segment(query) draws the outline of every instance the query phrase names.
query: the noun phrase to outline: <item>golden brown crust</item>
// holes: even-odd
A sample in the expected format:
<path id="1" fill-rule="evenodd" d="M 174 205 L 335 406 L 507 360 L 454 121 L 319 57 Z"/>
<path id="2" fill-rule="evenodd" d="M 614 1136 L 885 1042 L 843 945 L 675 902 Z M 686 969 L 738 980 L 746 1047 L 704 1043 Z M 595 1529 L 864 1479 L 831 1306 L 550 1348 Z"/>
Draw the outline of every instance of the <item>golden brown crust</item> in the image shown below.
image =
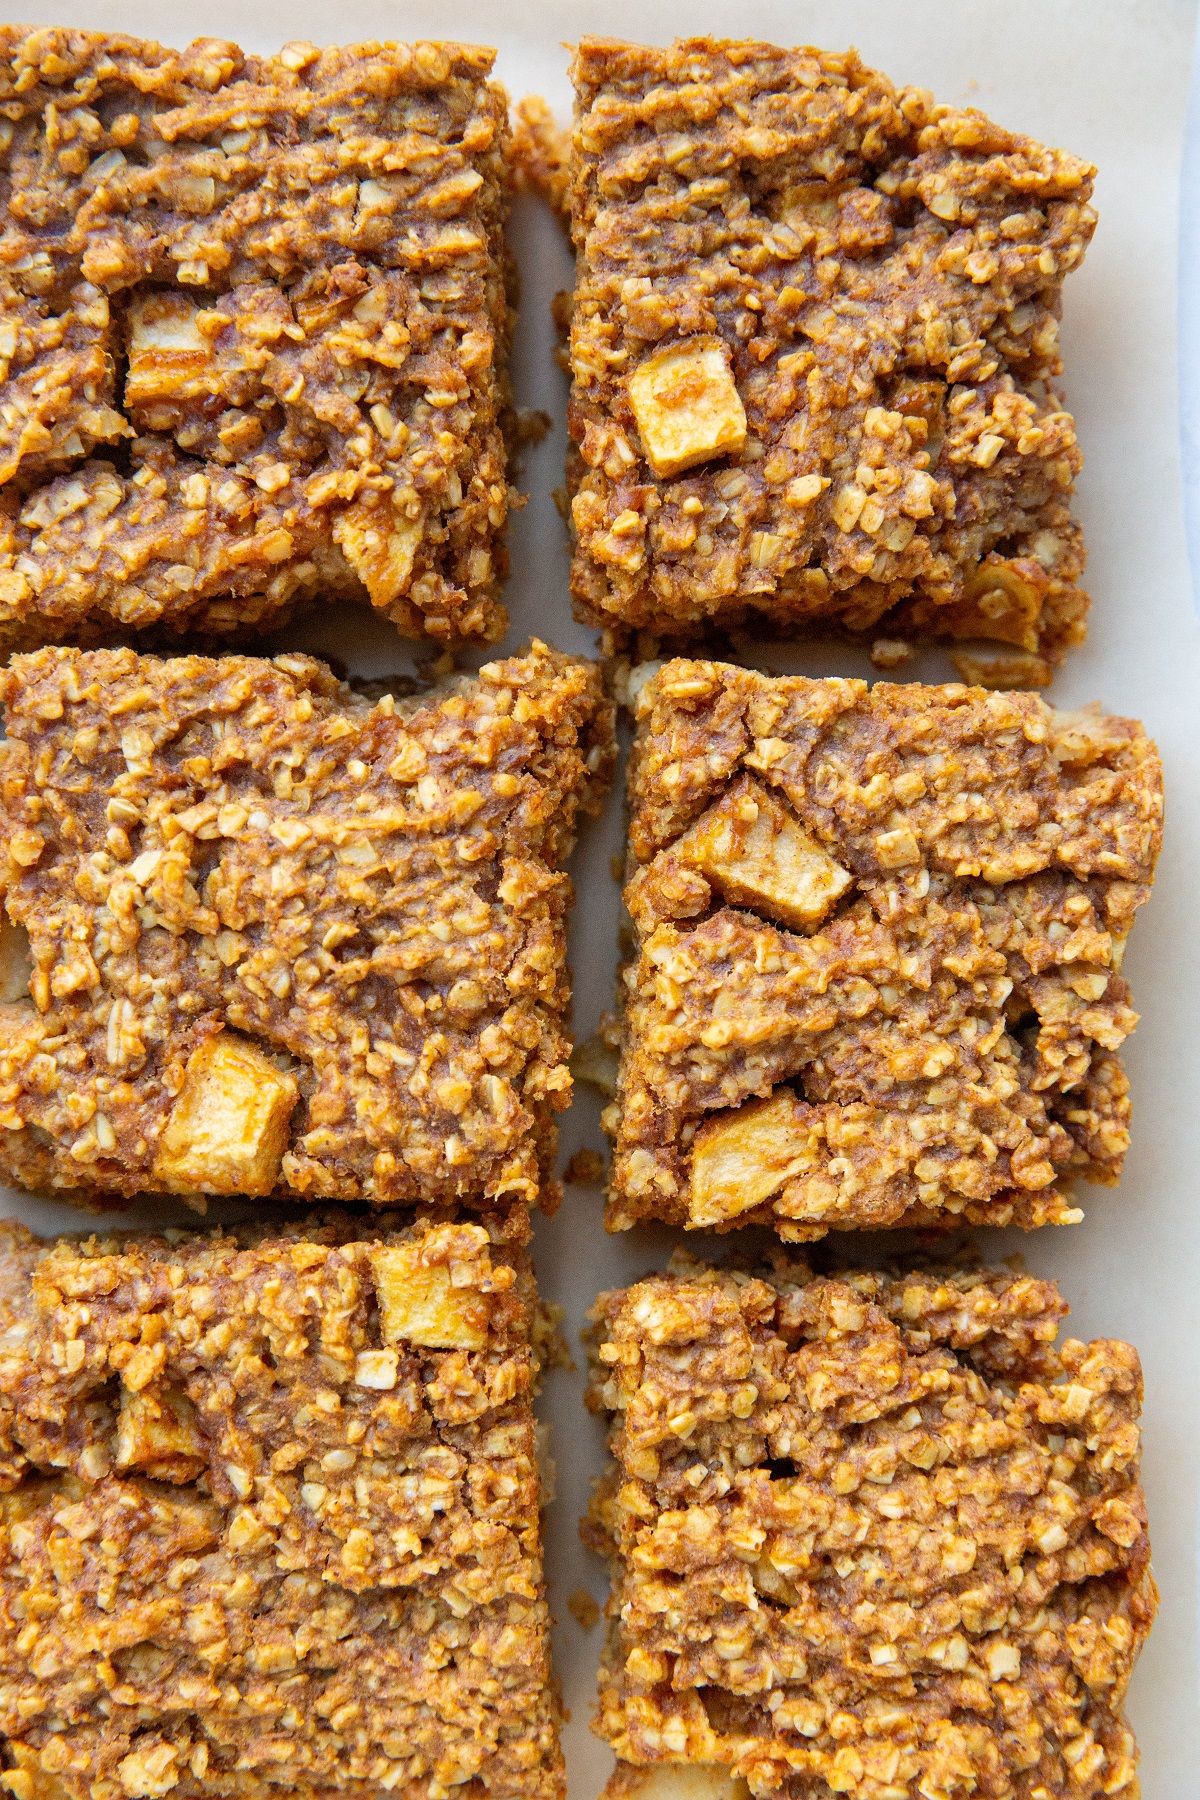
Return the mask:
<path id="1" fill-rule="evenodd" d="M 1068 502 L 1080 461 L 1073 422 L 1056 389 L 1061 281 L 1080 262 L 1094 226 L 1091 165 L 889 81 L 856 56 L 698 38 L 657 49 L 585 38 L 573 62 L 577 97 L 571 203 L 578 272 L 572 331 L 575 559 L 572 590 L 586 618 L 678 639 L 725 626 L 999 640 L 1023 655 L 1036 681 L 1084 634 L 1083 542 Z M 728 456 L 697 446 L 694 466 L 656 477 L 647 461 L 646 416 L 630 383 L 647 358 L 713 339 L 730 362 L 742 416 L 712 442 L 736 445 Z"/>
<path id="2" fill-rule="evenodd" d="M 495 640 L 506 618 L 498 599 L 508 495 L 503 423 L 510 324 L 504 265 L 506 98 L 489 78 L 493 52 L 449 44 L 290 45 L 266 60 L 208 38 L 181 52 L 122 35 L 7 27 L 0 31 L 0 92 L 5 114 L 0 162 L 0 482 L 0 643 L 9 648 L 137 631 L 219 633 L 274 624 L 296 600 L 367 598 L 409 635 Z"/>
<path id="3" fill-rule="evenodd" d="M 1127 1682 L 1156 1605 L 1138 1464 L 1141 1381 L 1137 1353 L 1118 1341 L 1053 1343 L 1065 1308 L 1054 1285 L 998 1270 L 849 1273 L 827 1278 L 779 1258 L 771 1271 L 723 1272 L 680 1258 L 671 1273 L 599 1299 L 592 1405 L 611 1414 L 614 1465 L 590 1509 L 591 1540 L 612 1560 L 611 1639 L 603 1666 L 597 1728 L 627 1765 L 709 1764 L 714 1800 L 746 1791 L 715 1779 L 721 1767 L 747 1781 L 750 1794 L 796 1800 L 831 1791 L 887 1800 L 965 1792 L 1038 1800 L 1136 1793 L 1136 1746 L 1121 1712 Z M 626 1773 L 613 1794 L 642 1792 Z"/>
<path id="4" fill-rule="evenodd" d="M 38 1242 L 16 1224 L 0 1234 L 0 1419 L 4 1456 L 0 1510 L 0 1715 L 15 1800 L 227 1796 L 234 1800 L 289 1790 L 308 1800 L 339 1794 L 434 1800 L 450 1791 L 492 1800 L 558 1800 L 563 1791 L 549 1666 L 531 1397 L 533 1280 L 524 1248 L 528 1217 L 520 1207 L 481 1226 L 383 1217 L 364 1237 L 346 1220 L 221 1233 Z M 456 1295 L 486 1322 L 481 1348 L 467 1352 L 382 1340 L 375 1266 L 391 1248 L 452 1271 Z"/>
<path id="5" fill-rule="evenodd" d="M 1137 1021 L 1118 970 L 1135 911 L 1148 895 L 1161 835 L 1161 768 L 1153 745 L 1137 723 L 1092 712 L 1055 713 L 1033 694 L 766 676 L 721 663 L 670 661 L 641 685 L 630 778 L 631 864 L 626 896 L 637 940 L 625 977 L 624 1052 L 616 1102 L 607 1119 L 617 1138 L 608 1220 L 615 1229 L 645 1217 L 720 1228 L 760 1220 L 795 1240 L 843 1226 L 1053 1222 L 1073 1218 L 1060 1178 L 1116 1179 L 1128 1141 L 1127 1083 L 1116 1050 Z M 812 904 L 810 935 L 785 927 Z"/>
<path id="6" fill-rule="evenodd" d="M 595 809 L 612 772 L 612 717 L 594 666 L 535 646 L 409 701 L 366 703 L 309 656 L 154 659 L 125 651 L 48 650 L 15 659 L 0 679 L 9 740 L 0 754 L 0 888 L 8 918 L 30 934 L 31 994 L 5 1004 L 0 1064 L 0 1167 L 19 1184 L 123 1194 L 166 1188 L 390 1201 L 535 1199 L 554 1138 L 552 1117 L 569 1096 L 565 927 L 571 884 L 562 872 L 580 807 Z M 229 1138 L 218 1158 L 205 1133 Z"/>

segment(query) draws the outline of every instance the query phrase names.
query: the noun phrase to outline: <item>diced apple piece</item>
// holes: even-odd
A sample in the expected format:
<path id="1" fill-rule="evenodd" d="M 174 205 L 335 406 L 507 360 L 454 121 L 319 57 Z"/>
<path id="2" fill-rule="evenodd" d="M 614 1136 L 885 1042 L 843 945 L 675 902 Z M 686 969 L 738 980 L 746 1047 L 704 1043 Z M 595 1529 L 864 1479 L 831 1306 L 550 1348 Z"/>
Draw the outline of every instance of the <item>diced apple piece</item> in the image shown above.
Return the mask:
<path id="1" fill-rule="evenodd" d="M 633 1769 L 621 1764 L 606 1793 L 624 1800 L 749 1800 L 749 1789 L 742 1779 L 734 1777 L 727 1768 L 712 1764 L 660 1764 L 653 1767 Z"/>
<path id="2" fill-rule="evenodd" d="M 486 1299 L 475 1289 L 453 1286 L 448 1265 L 424 1260 L 430 1248 L 428 1238 L 414 1243 L 376 1248 L 372 1253 L 383 1339 L 388 1344 L 404 1341 L 429 1348 L 483 1350 L 487 1345 L 488 1312 Z"/>
<path id="3" fill-rule="evenodd" d="M 123 1390 L 117 1428 L 114 1463 L 118 1469 L 137 1468 L 154 1479 L 181 1482 L 191 1481 L 207 1463 L 207 1449 L 199 1433 L 195 1410 L 189 1398 L 179 1390 L 168 1388 L 156 1392 Z"/>
<path id="4" fill-rule="evenodd" d="M 184 1082 L 162 1135 L 154 1171 L 170 1192 L 266 1196 L 274 1190 L 287 1140 L 289 1122 L 298 1094 L 296 1082 L 249 1042 L 225 1031 L 205 1040 L 188 1061 Z"/>
<path id="5" fill-rule="evenodd" d="M 688 1222 L 695 1228 L 715 1225 L 758 1207 L 793 1176 L 809 1166 L 812 1159 L 800 1113 L 800 1102 L 789 1088 L 781 1088 L 765 1099 L 755 1100 L 706 1121 L 697 1134 L 693 1148 Z"/>
<path id="6" fill-rule="evenodd" d="M 372 604 L 378 607 L 386 607 L 405 595 L 410 585 L 415 557 L 423 532 L 423 523 L 398 517 L 392 506 L 359 504 L 339 512 L 332 525 L 332 534 L 351 568 L 365 586 Z"/>
<path id="7" fill-rule="evenodd" d="M 211 391 L 211 345 L 198 328 L 199 305 L 185 295 L 168 292 L 151 292 L 137 297 L 130 306 L 128 328 L 128 366 L 125 389 L 126 405 L 135 408 L 161 402 L 203 397 Z"/>
<path id="8" fill-rule="evenodd" d="M 744 775 L 727 794 L 696 821 L 674 846 L 677 857 L 701 873 L 728 901 L 746 906 L 797 930 L 815 930 L 851 883 L 852 875 L 833 859 L 779 798 L 752 778 Z"/>
<path id="9" fill-rule="evenodd" d="M 628 391 L 645 454 L 656 477 L 670 477 L 702 461 L 728 453 L 739 454 L 746 443 L 747 418 L 730 369 L 727 352 L 718 340 L 698 337 L 666 348 L 642 361 L 628 379 Z"/>

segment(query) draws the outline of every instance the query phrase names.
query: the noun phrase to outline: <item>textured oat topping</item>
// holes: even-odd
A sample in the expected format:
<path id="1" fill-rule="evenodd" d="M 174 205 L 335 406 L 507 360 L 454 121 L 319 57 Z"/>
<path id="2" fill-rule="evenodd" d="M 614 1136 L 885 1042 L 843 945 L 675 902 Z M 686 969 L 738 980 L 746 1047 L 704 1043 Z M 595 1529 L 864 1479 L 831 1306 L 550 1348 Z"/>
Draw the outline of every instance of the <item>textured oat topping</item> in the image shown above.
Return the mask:
<path id="1" fill-rule="evenodd" d="M 612 718 L 594 666 L 535 645 L 423 696 L 367 702 L 307 656 L 158 659 L 119 651 L 46 650 L 15 659 L 0 677 L 8 740 L 0 752 L 0 892 L 8 925 L 0 949 L 0 1171 L 19 1184 L 113 1195 L 151 1190 L 401 1201 L 535 1199 L 554 1143 L 553 1115 L 569 1098 L 565 924 L 571 884 L 563 872 L 580 807 L 594 811 L 606 789 L 613 753 Z"/>
<path id="2" fill-rule="evenodd" d="M 1137 1021 L 1119 968 L 1136 909 L 1148 896 L 1161 834 L 1161 764 L 1139 724 L 1091 710 L 1056 714 L 1034 694 L 767 676 L 726 664 L 676 659 L 637 684 L 637 733 L 630 770 L 630 878 L 625 893 L 637 941 L 624 977 L 624 1047 L 616 1099 L 605 1120 L 617 1138 L 608 1222 L 616 1230 L 647 1216 L 704 1228 L 764 1221 L 794 1241 L 840 1227 L 974 1223 L 1036 1225 L 1076 1219 L 1063 1178 L 1115 1181 L 1128 1143 L 1128 1085 L 1116 1051 Z"/>
<path id="3" fill-rule="evenodd" d="M 611 1415 L 614 1465 L 592 1504 L 590 1536 L 612 1562 L 611 1632 L 603 1667 L 597 1728 L 625 1765 L 607 1791 L 610 1800 L 733 1800 L 746 1795 L 806 1800 L 833 1793 L 869 1800 L 1083 1800 L 1136 1795 L 1136 1747 L 1122 1714 L 1125 1686 L 1156 1606 L 1138 1465 L 1141 1377 L 1137 1355 L 1126 1343 L 1054 1341 L 1066 1308 L 1053 1284 L 1005 1271 L 949 1269 L 819 1276 L 778 1256 L 771 1270 L 718 1271 L 679 1257 L 671 1272 L 599 1299 L 592 1406 Z"/>
<path id="4" fill-rule="evenodd" d="M 39 1242 L 15 1224 L 0 1235 L 0 1712 L 13 1800 L 158 1800 L 159 1796 L 395 1795 L 404 1800 L 559 1800 L 563 1792 L 549 1671 L 531 1399 L 533 1280 L 524 1249 L 528 1215 L 520 1206 L 481 1225 L 380 1217 L 360 1236 L 350 1220 L 212 1233 Z M 416 1279 L 441 1297 L 419 1320 L 404 1313 Z"/>
<path id="5" fill-rule="evenodd" d="M 866 69 L 857 56 L 697 38 L 656 49 L 596 38 L 583 40 L 573 62 L 577 96 L 570 204 L 578 271 L 571 336 L 575 600 L 589 620 L 679 638 L 717 626 L 991 640 L 1008 647 L 1000 685 L 1037 684 L 1084 631 L 1083 543 L 1069 503 L 1080 454 L 1058 388 L 1061 281 L 1080 262 L 1094 226 L 1090 165 Z"/>
<path id="6" fill-rule="evenodd" d="M 493 52 L 450 44 L 286 45 L 275 58 L 246 57 L 234 44 L 203 38 L 181 53 L 123 35 L 6 26 L 0 32 L 0 642 L 8 648 L 132 631 L 219 633 L 277 623 L 289 603 L 316 598 L 367 599 L 411 636 L 498 638 L 506 621 L 497 599 L 508 498 L 503 424 L 509 319 L 504 248 L 506 97 L 489 78 Z"/>

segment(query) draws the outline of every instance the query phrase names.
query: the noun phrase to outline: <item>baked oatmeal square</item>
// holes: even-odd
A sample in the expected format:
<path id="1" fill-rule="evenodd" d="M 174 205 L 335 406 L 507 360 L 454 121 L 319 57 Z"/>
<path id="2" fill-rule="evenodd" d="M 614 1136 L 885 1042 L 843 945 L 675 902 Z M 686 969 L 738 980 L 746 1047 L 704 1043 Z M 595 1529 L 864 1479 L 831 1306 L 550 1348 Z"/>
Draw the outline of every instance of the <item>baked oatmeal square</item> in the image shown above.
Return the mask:
<path id="1" fill-rule="evenodd" d="M 592 1502 L 589 1537 L 610 1560 L 612 1591 L 596 1728 L 621 1759 L 605 1800 L 802 1800 L 828 1792 L 891 1800 L 972 1793 L 1080 1800 L 1137 1792 L 1135 1742 L 1121 1710 L 1130 1673 L 1157 1606 L 1138 1469 L 1141 1374 L 1137 1353 L 1121 1341 L 1054 1341 L 1066 1307 L 1053 1284 L 1007 1270 L 938 1269 L 818 1275 L 779 1256 L 770 1269 L 717 1270 L 678 1256 L 670 1271 L 598 1300 L 592 1406 L 610 1416 L 613 1465 Z"/>
<path id="2" fill-rule="evenodd" d="M 535 1291 L 526 1252 L 527 1212 L 518 1206 L 481 1224 L 390 1216 L 157 1237 L 112 1234 L 45 1244 L 14 1223 L 0 1230 L 0 1721 L 8 1789 L 16 1800 L 141 1800 L 160 1796 L 401 1795 L 436 1800 L 457 1792 L 491 1800 L 560 1800 L 563 1792 L 542 1573 L 531 1344 Z"/>
<path id="3" fill-rule="evenodd" d="M 0 1173 L 21 1185 L 97 1198 L 150 1192 L 488 1204 L 537 1199 L 554 1145 L 553 1114 L 569 1100 L 565 923 L 572 887 L 563 871 L 580 810 L 597 809 L 613 759 L 612 717 L 595 666 L 534 644 L 530 651 L 418 695 L 369 703 L 309 656 L 156 659 L 125 650 L 48 649 L 14 658 L 0 679 L 8 739 L 0 753 Z"/>
<path id="4" fill-rule="evenodd" d="M 1055 712 L 1033 693 L 770 676 L 722 663 L 679 659 L 635 672 L 637 727 L 630 773 L 630 866 L 625 895 L 636 939 L 623 979 L 623 1048 L 616 1098 L 605 1119 L 617 1139 L 607 1221 L 616 1230 L 648 1217 L 717 1231 L 758 1221 L 797 1241 L 837 1228 L 1063 1223 L 1080 1217 L 1066 1188 L 1072 1178 L 1115 1182 L 1128 1144 L 1128 1083 L 1117 1052 L 1137 1021 L 1120 968 L 1135 913 L 1148 896 L 1161 836 L 1162 792 L 1158 753 L 1138 723 L 1093 711 Z"/>
<path id="5" fill-rule="evenodd" d="M 966 653 L 1001 686 L 1037 686 L 1084 631 L 1083 546 L 1070 498 L 1081 455 L 1057 385 L 1062 281 L 1080 263 L 1094 227 L 1091 165 L 867 69 L 856 55 L 696 37 L 663 49 L 585 37 L 574 56 L 576 106 L 569 200 L 578 270 L 571 327 L 574 595 L 583 616 L 627 638 L 633 631 L 678 641 L 714 629 L 879 635 L 881 656 L 903 657 L 911 638 L 977 640 Z"/>
<path id="6" fill-rule="evenodd" d="M 506 97 L 490 78 L 493 52 L 450 44 L 287 45 L 273 58 L 246 57 L 234 44 L 203 38 L 181 53 L 124 35 L 6 26 L 0 34 L 0 641 L 7 649 L 141 632 L 218 634 L 276 626 L 292 605 L 317 599 L 369 601 L 408 635 L 495 640 L 505 627 L 498 596 L 508 495 L 504 433 L 510 324 L 504 252 Z"/>

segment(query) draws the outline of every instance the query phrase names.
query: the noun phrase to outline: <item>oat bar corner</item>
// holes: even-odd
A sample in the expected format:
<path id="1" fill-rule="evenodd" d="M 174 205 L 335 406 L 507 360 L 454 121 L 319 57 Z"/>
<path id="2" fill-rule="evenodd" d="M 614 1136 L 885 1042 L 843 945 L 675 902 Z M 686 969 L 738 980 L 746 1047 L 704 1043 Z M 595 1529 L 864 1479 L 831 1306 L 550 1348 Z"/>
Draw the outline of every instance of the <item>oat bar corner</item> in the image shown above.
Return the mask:
<path id="1" fill-rule="evenodd" d="M 158 1192 L 491 1205 L 537 1200 L 554 1146 L 553 1116 L 569 1096 L 565 924 L 571 884 L 562 870 L 581 809 L 594 810 L 612 773 L 612 717 L 595 666 L 534 645 L 530 650 L 415 698 L 367 703 L 308 656 L 155 659 L 123 651 L 44 650 L 14 659 L 0 678 L 8 738 L 0 757 L 0 1171 L 17 1184 L 103 1196 Z"/>
<path id="2" fill-rule="evenodd" d="M 1148 896 L 1161 836 L 1161 764 L 1140 724 L 1091 710 L 1056 714 L 1034 694 L 777 677 L 715 662 L 676 660 L 644 672 L 631 770 L 630 878 L 625 891 L 636 939 L 623 979 L 623 1049 L 616 1099 L 605 1120 L 617 1139 L 607 1218 L 616 1230 L 648 1217 L 711 1230 L 761 1221 L 793 1241 L 844 1228 L 1073 1221 L 1070 1180 L 1115 1181 L 1128 1143 L 1129 1099 L 1118 1049 L 1137 1021 L 1120 967 L 1136 911 Z"/>
<path id="3" fill-rule="evenodd" d="M 0 1727 L 12 1800 L 262 1800 L 283 1790 L 308 1800 L 396 1793 L 417 1800 L 464 1792 L 495 1800 L 564 1800 L 539 1530 L 531 1339 L 534 1296 L 523 1207 L 478 1224 L 377 1215 L 365 1231 L 343 1217 L 282 1229 L 36 1241 L 19 1225 L 0 1227 L 0 1547 Z"/>
<path id="4" fill-rule="evenodd" d="M 584 616 L 626 637 L 638 631 L 670 641 L 731 629 L 881 635 L 904 652 L 909 638 L 974 640 L 973 666 L 993 669 L 992 685 L 1039 686 L 1084 630 L 1083 543 L 1070 498 L 1081 455 L 1057 385 L 1062 280 L 1080 263 L 1094 227 L 1091 165 L 870 71 L 856 55 L 700 38 L 658 48 L 585 38 L 575 56 L 576 109 L 570 195 L 577 275 L 571 335 L 575 598 Z"/>
<path id="5" fill-rule="evenodd" d="M 294 603 L 367 599 L 408 635 L 496 640 L 505 627 L 498 595 L 505 559 L 508 305 L 504 257 L 506 97 L 489 78 L 493 52 L 454 44 L 287 45 L 273 58 L 248 57 L 233 44 L 205 38 L 179 53 L 129 36 L 7 26 L 0 31 L 0 149 L 5 177 L 0 214 L 0 643 L 6 649 L 150 632 L 166 643 L 183 631 L 215 635 L 271 628 Z"/>
<path id="6" fill-rule="evenodd" d="M 598 1300 L 591 1405 L 609 1416 L 613 1462 L 593 1501 L 587 1535 L 611 1563 L 612 1591 L 596 1728 L 620 1760 L 605 1800 L 793 1800 L 830 1792 L 887 1800 L 993 1792 L 1072 1800 L 1136 1793 L 1137 1746 L 1122 1709 L 1130 1674 L 1157 1607 L 1139 1470 L 1141 1375 L 1137 1352 L 1116 1340 L 1054 1342 L 1066 1308 L 1053 1284 L 1003 1270 L 940 1267 L 819 1275 L 780 1256 L 771 1268 L 719 1270 L 679 1257 L 669 1272 Z"/>

